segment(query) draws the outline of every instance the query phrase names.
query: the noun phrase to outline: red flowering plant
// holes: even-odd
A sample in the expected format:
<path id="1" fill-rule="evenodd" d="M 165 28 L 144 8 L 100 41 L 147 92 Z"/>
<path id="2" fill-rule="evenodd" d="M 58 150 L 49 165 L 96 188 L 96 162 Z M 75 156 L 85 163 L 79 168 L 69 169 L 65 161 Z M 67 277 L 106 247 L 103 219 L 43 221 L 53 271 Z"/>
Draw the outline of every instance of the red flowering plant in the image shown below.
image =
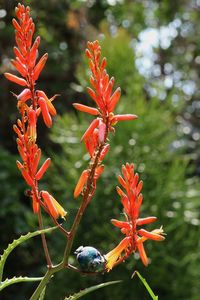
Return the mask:
<path id="1" fill-rule="evenodd" d="M 80 221 L 95 192 L 97 181 L 104 170 L 103 161 L 110 148 L 108 136 L 116 131 L 114 127 L 119 121 L 133 120 L 138 117 L 133 114 L 118 115 L 113 113 L 120 98 L 121 91 L 118 87 L 113 93 L 114 77 L 110 78 L 106 70 L 106 58 L 101 59 L 101 48 L 98 41 L 88 42 L 86 52 L 91 73 L 90 80 L 91 87 L 86 88 L 97 108 L 75 103 L 74 107 L 78 110 L 96 117 L 80 139 L 84 142 L 86 149 L 90 156 L 89 166 L 82 172 L 74 190 L 74 197 L 76 198 L 81 195 L 81 202 L 71 227 L 67 229 L 58 222 L 59 217 L 65 219 L 67 212 L 48 191 L 40 190 L 39 183 L 51 163 L 50 157 L 41 164 L 41 151 L 37 143 L 37 122 L 41 116 L 47 128 L 52 126 L 52 119 L 56 114 L 56 110 L 52 103 L 56 96 L 48 97 L 44 91 L 36 89 L 36 84 L 48 58 L 47 52 L 39 60 L 38 53 L 40 41 L 39 35 L 33 42 L 35 26 L 30 15 L 30 8 L 20 4 L 16 7 L 16 19 L 12 20 L 15 31 L 16 48 L 14 47 L 15 59 L 10 61 L 20 75 L 5 73 L 5 77 L 23 88 L 19 95 L 13 94 L 16 98 L 20 116 L 13 128 L 17 136 L 17 147 L 22 161 L 17 161 L 17 166 L 29 188 L 28 194 L 32 202 L 33 211 L 38 217 L 40 230 L 21 237 L 10 245 L 1 257 L 0 268 L 1 289 L 11 284 L 22 281 L 41 281 L 30 299 L 39 299 L 41 294 L 54 273 L 67 268 L 80 273 L 91 274 L 103 273 L 107 272 L 124 260 L 131 254 L 138 250 L 143 263 L 147 267 L 148 261 L 143 244 L 148 239 L 160 241 L 164 240 L 162 227 L 150 232 L 144 229 L 138 229 L 139 226 L 156 221 L 155 217 L 140 218 L 139 213 L 143 198 L 141 193 L 142 181 L 138 182 L 139 178 L 138 173 L 134 174 L 134 164 L 127 164 L 121 168 L 123 176 L 118 177 L 119 182 L 124 190 L 117 188 L 124 210 L 125 221 L 112 220 L 113 224 L 118 227 L 125 236 L 118 246 L 105 255 L 101 255 L 99 251 L 93 247 L 79 247 L 76 251 L 79 267 L 74 266 L 69 263 L 69 257 Z M 40 233 L 47 264 L 47 273 L 41 278 L 16 277 L 2 281 L 4 264 L 9 253 L 20 243 Z M 53 265 L 49 252 L 45 234 L 57 227 L 65 235 L 66 243 L 62 260 L 58 265 Z M 43 229 L 43 223 L 42 210 L 48 214 L 56 226 L 51 229 Z"/>
<path id="2" fill-rule="evenodd" d="M 120 242 L 118 246 L 111 251 L 106 255 L 106 266 L 107 270 L 111 270 L 114 266 L 125 260 L 128 256 L 138 250 L 141 260 L 146 267 L 148 264 L 148 260 L 143 244 L 147 239 L 151 239 L 157 241 L 162 241 L 165 239 L 163 235 L 164 233 L 162 227 L 160 229 L 156 229 L 150 232 L 144 229 L 137 229 L 137 227 L 154 222 L 158 219 L 152 216 L 151 217 L 139 218 L 139 214 L 141 205 L 142 205 L 143 197 L 141 193 L 143 182 L 139 181 L 139 177 L 137 173 L 134 174 L 134 164 L 127 164 L 122 166 L 122 170 L 123 178 L 120 174 L 118 177 L 118 181 L 125 191 L 125 192 L 117 185 L 117 192 L 121 198 L 121 202 L 124 208 L 124 213 L 125 221 L 121 221 L 113 219 L 111 221 L 113 225 L 121 229 L 121 231 L 126 237 Z"/>
<path id="3" fill-rule="evenodd" d="M 52 127 L 52 116 L 56 116 L 56 110 L 52 103 L 56 96 L 49 98 L 44 91 L 35 89 L 36 83 L 44 67 L 48 57 L 47 53 L 42 56 L 37 63 L 38 55 L 38 49 L 40 42 L 40 37 L 38 36 L 33 43 L 33 35 L 35 30 L 35 26 L 31 17 L 30 16 L 30 8 L 19 4 L 16 8 L 16 16 L 18 20 L 13 19 L 13 25 L 15 29 L 15 38 L 17 46 L 13 48 L 16 58 L 11 60 L 11 63 L 19 73 L 21 77 L 9 73 L 5 73 L 5 77 L 9 80 L 23 87 L 24 88 L 19 95 L 14 95 L 17 100 L 17 107 L 21 116 L 13 127 L 14 130 L 17 135 L 17 143 L 18 149 L 22 162 L 17 161 L 17 166 L 30 189 L 30 193 L 29 194 L 32 199 L 33 210 L 35 214 L 40 214 L 40 207 L 43 207 L 48 214 L 55 220 L 60 216 L 65 217 L 66 213 L 64 210 L 51 195 L 44 191 L 39 191 L 38 184 L 50 165 L 52 159 L 48 158 L 39 168 L 41 157 L 41 150 L 37 144 L 37 120 L 41 114 L 46 127 Z"/>

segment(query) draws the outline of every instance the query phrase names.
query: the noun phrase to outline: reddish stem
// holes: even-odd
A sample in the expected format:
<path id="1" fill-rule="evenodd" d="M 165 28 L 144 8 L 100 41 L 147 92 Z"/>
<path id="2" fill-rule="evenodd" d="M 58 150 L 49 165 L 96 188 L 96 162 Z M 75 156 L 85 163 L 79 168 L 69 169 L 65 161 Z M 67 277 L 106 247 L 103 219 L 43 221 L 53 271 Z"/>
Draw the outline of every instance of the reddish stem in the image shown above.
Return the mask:
<path id="1" fill-rule="evenodd" d="M 52 267 L 52 264 L 48 249 L 48 248 L 45 235 L 46 234 L 42 233 L 41 236 L 43 247 L 47 263 L 48 270 L 49 269 L 53 268 Z M 39 207 L 38 215 L 39 227 L 41 231 L 43 228 L 43 222 L 42 217 L 41 210 Z"/>
<path id="2" fill-rule="evenodd" d="M 93 191 L 93 181 L 95 173 L 95 170 L 98 165 L 101 152 L 105 144 L 105 141 L 103 145 L 102 143 L 98 148 L 96 156 L 94 160 L 95 161 L 90 162 L 91 170 L 90 169 L 90 174 L 88 178 L 86 187 L 84 191 L 83 190 L 83 195 L 82 202 L 79 208 L 75 218 L 69 234 L 69 238 L 65 249 L 63 259 L 63 263 L 66 265 L 68 262 L 68 258 L 70 254 L 73 243 L 78 227 L 79 224 L 81 220 L 85 210 L 89 202 L 88 199 L 90 200 L 90 193 L 94 192 Z M 106 135 L 105 139 L 106 141 L 107 136 Z"/>

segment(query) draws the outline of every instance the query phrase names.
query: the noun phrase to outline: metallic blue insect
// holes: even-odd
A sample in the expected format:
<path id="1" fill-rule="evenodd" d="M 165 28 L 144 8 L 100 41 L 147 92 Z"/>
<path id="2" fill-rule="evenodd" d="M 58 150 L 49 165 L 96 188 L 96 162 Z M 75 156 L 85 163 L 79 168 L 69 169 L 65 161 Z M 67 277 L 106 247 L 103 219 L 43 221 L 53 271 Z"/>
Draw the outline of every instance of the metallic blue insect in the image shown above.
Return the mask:
<path id="1" fill-rule="evenodd" d="M 106 261 L 105 257 L 95 248 L 90 246 L 86 246 L 86 247 L 81 246 L 74 252 L 77 256 L 77 259 L 80 266 L 80 269 L 84 272 L 100 272 L 104 271 L 105 267 Z"/>

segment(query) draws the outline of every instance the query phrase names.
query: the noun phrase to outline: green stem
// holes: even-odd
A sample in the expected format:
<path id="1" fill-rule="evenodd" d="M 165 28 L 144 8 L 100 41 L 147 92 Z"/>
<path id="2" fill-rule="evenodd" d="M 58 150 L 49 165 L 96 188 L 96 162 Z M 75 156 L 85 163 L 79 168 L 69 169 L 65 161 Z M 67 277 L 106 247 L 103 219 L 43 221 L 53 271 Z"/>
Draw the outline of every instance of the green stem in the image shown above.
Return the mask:
<path id="1" fill-rule="evenodd" d="M 42 280 L 33 294 L 30 299 L 31 300 L 37 300 L 45 287 L 51 278 L 52 276 L 55 272 L 54 273 L 54 268 L 52 268 L 48 270 Z"/>

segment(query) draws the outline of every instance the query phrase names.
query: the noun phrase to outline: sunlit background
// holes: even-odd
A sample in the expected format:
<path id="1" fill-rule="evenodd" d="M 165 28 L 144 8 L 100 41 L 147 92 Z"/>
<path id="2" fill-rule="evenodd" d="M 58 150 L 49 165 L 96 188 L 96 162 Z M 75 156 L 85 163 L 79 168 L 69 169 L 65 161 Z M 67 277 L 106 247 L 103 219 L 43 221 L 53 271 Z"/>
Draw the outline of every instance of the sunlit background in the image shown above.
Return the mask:
<path id="1" fill-rule="evenodd" d="M 122 97 L 117 109 L 117 113 L 133 113 L 139 116 L 137 121 L 120 123 L 116 128 L 116 134 L 111 137 L 111 150 L 105 161 L 105 171 L 98 183 L 96 194 L 84 217 L 77 235 L 73 250 L 82 245 L 90 245 L 96 247 L 104 254 L 111 250 L 120 240 L 122 236 L 110 223 L 110 218 L 120 218 L 121 206 L 115 188 L 121 165 L 127 161 L 135 163 L 136 168 L 144 182 L 144 203 L 141 213 L 143 217 L 153 215 L 158 217 L 157 227 L 163 225 L 167 234 L 166 241 L 162 243 L 146 242 L 146 248 L 151 264 L 146 268 L 142 265 L 137 253 L 108 274 L 93 277 L 80 275 L 67 270 L 57 274 L 48 287 L 46 300 L 61 299 L 86 287 L 111 280 L 123 279 L 122 283 L 111 288 L 107 287 L 84 297 L 88 299 L 124 299 L 147 300 L 151 298 L 137 278 L 131 279 L 132 272 L 138 269 L 161 300 L 199 300 L 200 290 L 200 194 L 199 178 L 200 174 L 200 22 L 200 0 L 155 1 L 151 0 L 88 0 L 84 1 L 52 0 L 22 1 L 31 6 L 32 16 L 36 24 L 36 35 L 41 35 L 40 55 L 49 52 L 49 59 L 38 83 L 38 87 L 46 91 L 49 97 L 57 93 L 61 95 L 55 102 L 58 113 L 52 129 L 48 130 L 40 122 L 38 142 L 46 155 L 52 158 L 53 163 L 42 183 L 41 187 L 49 190 L 63 205 L 70 214 L 66 226 L 71 223 L 80 201 L 73 199 L 73 190 L 81 172 L 87 165 L 89 158 L 80 139 L 92 118 L 74 111 L 72 107 L 73 102 L 93 104 L 85 91 L 89 83 L 89 73 L 84 53 L 87 40 L 99 39 L 103 53 L 108 58 L 108 73 L 116 78 L 116 86 L 122 87 Z M 1 105 L 0 132 L 0 186 L 1 206 L 0 213 L 1 235 L 1 253 L 9 242 L 21 234 L 37 229 L 37 217 L 33 215 L 30 201 L 23 192 L 27 189 L 14 163 L 18 157 L 12 125 L 17 117 L 16 102 L 10 91 L 17 93 L 21 90 L 2 76 L 3 72 L 13 72 L 9 58 L 13 58 L 14 32 L 11 23 L 17 1 L 11 0 L 0 0 L 0 101 Z M 45 272 L 45 261 L 40 238 L 35 238 L 16 249 L 8 260 L 6 267 L 6 276 L 10 277 L 15 275 L 40 276 Z M 3 294 L 3 299 L 11 300 L 14 294 L 16 300 L 29 299 L 36 285 L 27 283 L 9 287 Z M 48 237 L 50 251 L 55 263 L 62 258 L 65 241 L 60 233 L 55 233 Z M 51 225 L 49 218 L 45 217 L 45 226 Z M 69 260 L 76 264 L 73 252 Z"/>

